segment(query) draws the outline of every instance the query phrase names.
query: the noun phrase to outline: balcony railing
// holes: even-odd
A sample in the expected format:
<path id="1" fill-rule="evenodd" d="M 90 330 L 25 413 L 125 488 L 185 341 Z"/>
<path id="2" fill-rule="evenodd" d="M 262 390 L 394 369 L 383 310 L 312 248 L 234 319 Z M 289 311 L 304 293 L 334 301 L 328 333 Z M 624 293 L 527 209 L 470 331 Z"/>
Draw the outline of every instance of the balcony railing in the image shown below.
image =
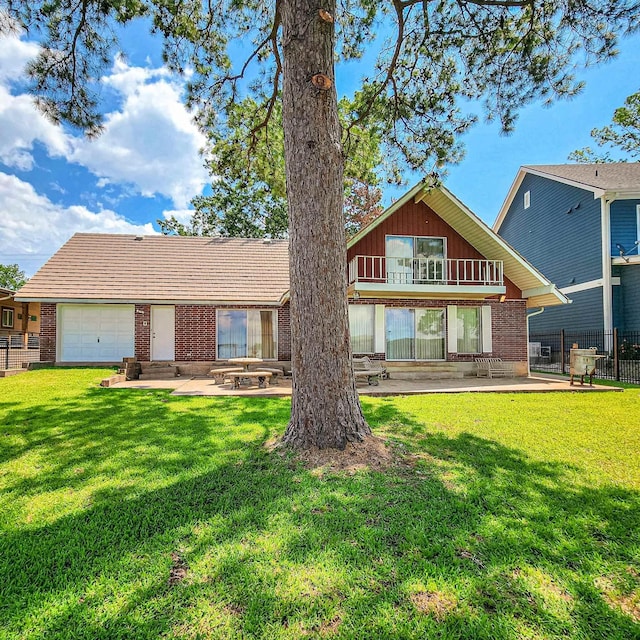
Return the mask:
<path id="1" fill-rule="evenodd" d="M 502 260 L 413 258 L 357 255 L 350 262 L 348 266 L 349 284 L 358 283 L 374 283 L 392 285 L 408 285 L 491 286 L 504 286 L 503 265 Z"/>

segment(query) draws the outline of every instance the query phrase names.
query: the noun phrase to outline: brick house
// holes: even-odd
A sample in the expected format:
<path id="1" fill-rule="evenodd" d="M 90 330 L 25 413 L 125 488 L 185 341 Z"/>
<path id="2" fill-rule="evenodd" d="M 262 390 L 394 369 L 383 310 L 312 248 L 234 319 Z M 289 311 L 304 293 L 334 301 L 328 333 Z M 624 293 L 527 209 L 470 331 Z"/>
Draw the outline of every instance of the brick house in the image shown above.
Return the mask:
<path id="1" fill-rule="evenodd" d="M 211 362 L 239 356 L 255 356 L 286 363 L 290 358 L 288 241 L 257 239 L 75 234 L 18 293 L 17 299 L 41 303 L 41 355 L 42 361 L 112 363 L 134 354 L 140 361 Z M 422 181 L 348 242 L 346 263 L 350 325 L 354 354 L 385 360 L 391 375 L 461 375 L 472 372 L 474 358 L 480 355 L 499 357 L 514 363 L 518 374 L 527 374 L 527 308 L 563 304 L 567 298 L 443 187 L 431 189 Z"/>

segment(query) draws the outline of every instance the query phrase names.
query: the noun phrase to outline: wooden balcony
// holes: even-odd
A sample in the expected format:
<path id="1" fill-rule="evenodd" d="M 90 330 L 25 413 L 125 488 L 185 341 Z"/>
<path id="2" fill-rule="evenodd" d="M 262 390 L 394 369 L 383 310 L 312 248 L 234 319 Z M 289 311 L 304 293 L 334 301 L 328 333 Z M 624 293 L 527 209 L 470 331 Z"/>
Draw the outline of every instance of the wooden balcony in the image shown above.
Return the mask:
<path id="1" fill-rule="evenodd" d="M 412 298 L 429 297 L 481 299 L 491 296 L 506 294 L 503 271 L 503 262 L 499 260 L 471 259 L 447 259 L 413 258 L 357 255 L 350 262 L 348 266 L 349 295 L 369 297 L 383 296 L 388 297 L 408 297 Z"/>

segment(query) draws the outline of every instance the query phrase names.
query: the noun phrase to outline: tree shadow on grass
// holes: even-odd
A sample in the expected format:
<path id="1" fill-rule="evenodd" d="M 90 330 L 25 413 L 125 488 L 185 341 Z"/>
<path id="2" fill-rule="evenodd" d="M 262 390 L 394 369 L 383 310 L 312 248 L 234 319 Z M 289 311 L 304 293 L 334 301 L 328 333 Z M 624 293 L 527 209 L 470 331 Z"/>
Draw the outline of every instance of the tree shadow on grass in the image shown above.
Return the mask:
<path id="1" fill-rule="evenodd" d="M 91 391 L 63 407 L 66 419 L 47 431 L 47 407 L 33 407 L 11 415 L 12 425 L 27 425 L 25 441 L 12 452 L 16 458 L 39 446 L 58 459 L 39 476 L 11 486 L 14 492 L 47 493 L 75 465 L 84 464 L 88 471 L 76 480 L 78 489 L 109 466 L 116 477 L 139 459 L 135 485 L 99 487 L 89 505 L 50 521 L 10 527 L 0 540 L 0 618 L 9 637 L 114 638 L 200 637 L 489 638 L 549 637 L 638 638 L 638 626 L 624 610 L 625 589 L 637 588 L 632 572 L 639 556 L 640 495 L 622 488 L 581 485 L 559 464 L 533 461 L 520 451 L 465 433 L 455 437 L 423 432 L 411 440 L 412 460 L 382 473 L 315 475 L 262 448 L 263 441 L 287 422 L 289 403 L 265 399 L 218 399 L 214 402 L 136 392 L 113 396 Z M 414 431 L 418 424 L 387 404 L 379 422 Z M 186 566 L 185 575 L 170 586 L 173 567 Z M 165 485 L 149 481 L 161 472 Z"/>
<path id="2" fill-rule="evenodd" d="M 290 408 L 286 402 L 250 402 L 245 399 L 222 398 L 211 402 L 190 403 L 188 399 L 171 397 L 168 392 L 119 390 L 115 393 L 100 389 L 90 389 L 77 398 L 60 400 L 54 404 L 41 404 L 5 410 L 3 421 L 4 438 L 0 452 L 0 464 L 18 460 L 25 454 L 35 455 L 35 459 L 26 463 L 27 468 L 10 479 L 5 478 L 5 487 L 24 493 L 75 487 L 83 484 L 88 475 L 101 473 L 111 476 L 124 472 L 131 479 L 152 471 L 159 475 L 177 474 L 206 463 L 213 457 L 235 453 L 258 435 L 266 439 L 273 430 L 282 430 L 288 418 Z"/>

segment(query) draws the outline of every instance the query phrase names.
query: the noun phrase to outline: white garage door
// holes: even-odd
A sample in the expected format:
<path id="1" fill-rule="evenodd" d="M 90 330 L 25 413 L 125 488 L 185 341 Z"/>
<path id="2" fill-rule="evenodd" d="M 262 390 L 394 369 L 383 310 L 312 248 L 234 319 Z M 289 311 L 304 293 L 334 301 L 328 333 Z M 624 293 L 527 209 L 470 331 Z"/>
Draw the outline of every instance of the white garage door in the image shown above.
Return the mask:
<path id="1" fill-rule="evenodd" d="M 65 362 L 117 362 L 134 354 L 134 305 L 104 305 L 92 304 L 76 305 L 58 305 L 57 316 L 60 350 L 59 360 Z"/>

